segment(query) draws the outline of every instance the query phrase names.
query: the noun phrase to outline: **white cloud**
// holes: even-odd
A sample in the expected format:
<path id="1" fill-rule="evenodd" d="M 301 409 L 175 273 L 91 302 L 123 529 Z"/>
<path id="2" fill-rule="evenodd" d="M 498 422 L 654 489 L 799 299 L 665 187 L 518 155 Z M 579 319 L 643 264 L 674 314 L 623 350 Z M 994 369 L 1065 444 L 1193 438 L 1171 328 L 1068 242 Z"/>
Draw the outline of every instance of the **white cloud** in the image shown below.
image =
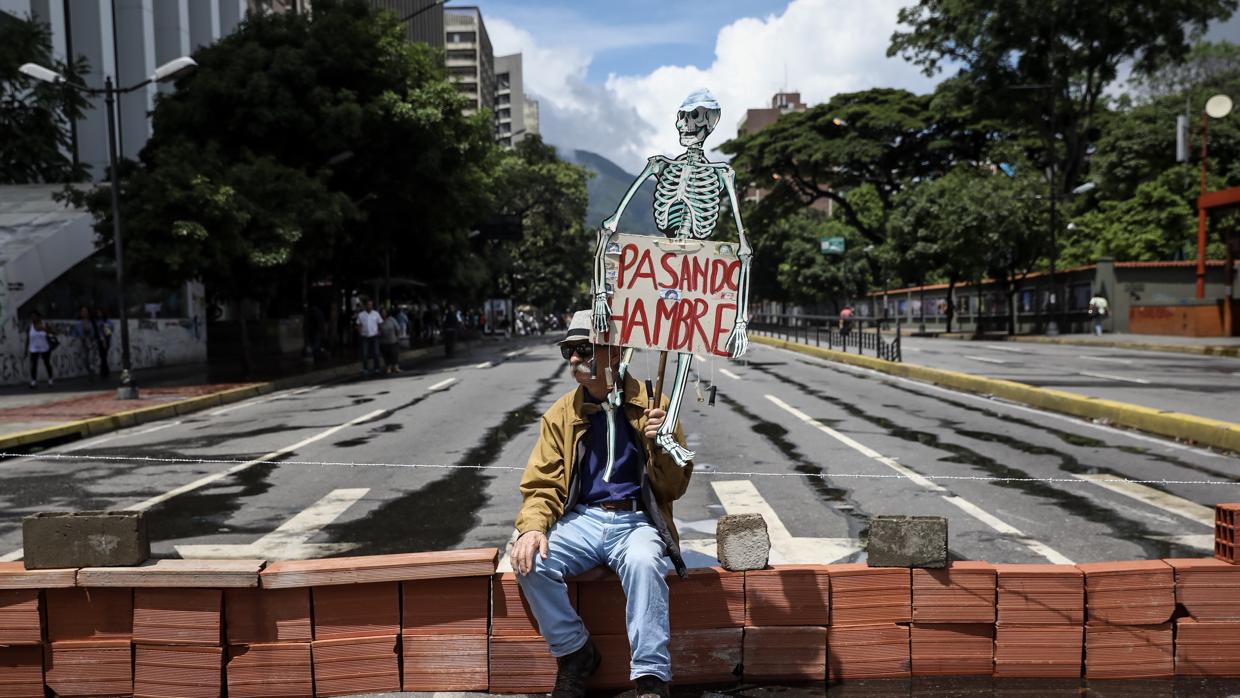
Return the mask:
<path id="1" fill-rule="evenodd" d="M 589 43 L 576 43 L 573 31 L 538 39 L 503 19 L 487 18 L 496 53 L 523 52 L 526 89 L 541 98 L 542 129 L 545 139 L 562 147 L 595 150 L 635 173 L 647 156 L 658 153 L 673 154 L 680 151 L 674 126 L 676 108 L 690 91 L 701 86 L 712 89 L 724 109 L 723 117 L 708 145 L 715 146 L 734 136 L 746 109 L 767 106 L 773 94 L 784 87 L 801 93 L 807 104 L 820 103 L 837 93 L 886 86 L 926 91 L 934 82 L 900 58 L 887 58 L 886 51 L 900 9 L 908 0 L 872 0 L 862 3 L 845 0 L 793 0 L 780 16 L 738 19 L 717 33 L 714 60 L 710 66 L 664 65 L 645 75 L 610 75 L 603 86 L 588 85 L 584 77 L 594 54 Z"/>

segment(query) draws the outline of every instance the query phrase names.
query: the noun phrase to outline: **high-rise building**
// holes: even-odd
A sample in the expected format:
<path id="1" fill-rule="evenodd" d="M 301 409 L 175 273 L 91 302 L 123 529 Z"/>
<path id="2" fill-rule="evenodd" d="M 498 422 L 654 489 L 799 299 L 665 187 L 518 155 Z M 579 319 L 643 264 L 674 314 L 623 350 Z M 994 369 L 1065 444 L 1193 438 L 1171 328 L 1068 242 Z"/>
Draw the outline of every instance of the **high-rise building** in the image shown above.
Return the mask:
<path id="1" fill-rule="evenodd" d="M 103 87 L 105 76 L 111 76 L 118 86 L 124 87 L 144 82 L 160 65 L 209 44 L 232 32 L 245 16 L 248 0 L 5 0 L 0 0 L 0 10 L 22 19 L 32 19 L 50 26 L 54 57 L 62 60 L 69 56 L 85 56 L 91 69 L 82 77 L 88 86 Z M 117 143 L 119 156 L 134 159 L 152 133 L 150 116 L 157 91 L 173 89 L 171 85 L 152 85 L 118 97 Z M 102 96 L 90 98 L 91 106 L 72 126 L 75 159 L 89 166 L 92 177 L 102 179 L 108 163 L 106 114 Z"/>
<path id="2" fill-rule="evenodd" d="M 801 101 L 801 96 L 799 92 L 779 92 L 772 97 L 771 106 L 767 108 L 748 109 L 738 125 L 738 131 L 747 135 L 759 132 L 772 124 L 783 114 L 793 112 L 802 112 L 807 110 L 807 106 Z"/>
<path id="3" fill-rule="evenodd" d="M 472 114 L 484 109 L 493 110 L 496 96 L 495 65 L 493 49 L 480 10 L 476 7 L 453 6 L 444 8 L 444 45 L 447 70 L 451 79 L 456 83 L 458 91 L 471 100 L 471 106 L 466 109 L 466 114 Z"/>
<path id="4" fill-rule="evenodd" d="M 404 21 L 407 40 L 414 42 L 425 43 L 441 49 L 444 44 L 444 14 L 443 0 L 370 0 L 372 6 L 390 11 Z"/>
<path id="5" fill-rule="evenodd" d="M 510 147 L 524 138 L 528 131 L 525 121 L 525 97 L 523 89 L 523 72 L 522 53 L 495 57 L 496 87 L 495 115 L 496 119 L 496 136 L 499 143 Z"/>
<path id="6" fill-rule="evenodd" d="M 540 134 L 539 119 L 539 101 L 531 98 L 528 94 L 524 96 L 524 117 L 526 132 L 528 134 Z"/>

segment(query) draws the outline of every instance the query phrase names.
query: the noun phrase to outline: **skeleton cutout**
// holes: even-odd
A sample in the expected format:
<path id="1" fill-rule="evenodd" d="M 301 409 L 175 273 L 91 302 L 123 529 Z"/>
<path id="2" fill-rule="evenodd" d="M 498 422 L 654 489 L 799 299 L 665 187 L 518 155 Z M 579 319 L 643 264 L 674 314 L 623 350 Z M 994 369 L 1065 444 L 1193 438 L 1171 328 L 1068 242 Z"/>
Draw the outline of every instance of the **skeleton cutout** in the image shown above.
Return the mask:
<path id="1" fill-rule="evenodd" d="M 740 238 L 738 256 L 741 263 L 735 323 L 725 345 L 733 358 L 740 358 L 749 348 L 746 334 L 750 266 L 752 254 L 739 213 L 734 171 L 726 164 L 710 162 L 704 157 L 703 144 L 718 123 L 721 111 L 718 103 L 708 90 L 699 89 L 688 96 L 678 110 L 676 124 L 680 142 L 687 149 L 675 158 L 658 155 L 649 158 L 646 167 L 631 185 L 614 213 L 603 221 L 598 232 L 594 280 L 594 320 L 596 333 L 606 333 L 610 316 L 605 257 L 624 210 L 642 183 L 650 176 L 657 178 L 653 213 L 657 228 L 669 238 L 680 240 L 709 238 L 717 225 L 725 190 L 729 200 Z M 673 433 L 694 358 L 692 353 L 678 352 L 676 370 L 666 418 L 656 437 L 656 443 L 682 466 L 688 464 L 695 454 L 676 443 Z M 620 386 L 631 357 L 631 349 L 626 351 L 621 367 Z M 621 402 L 616 387 L 611 394 L 614 405 Z"/>

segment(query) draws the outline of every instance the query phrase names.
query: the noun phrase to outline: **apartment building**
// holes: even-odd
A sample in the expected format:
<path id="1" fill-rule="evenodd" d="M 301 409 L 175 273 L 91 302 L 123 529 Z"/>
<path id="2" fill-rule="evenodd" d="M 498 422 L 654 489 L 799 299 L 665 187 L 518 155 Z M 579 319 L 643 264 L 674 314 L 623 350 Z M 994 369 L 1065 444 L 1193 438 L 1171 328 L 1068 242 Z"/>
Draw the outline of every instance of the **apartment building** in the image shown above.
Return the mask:
<path id="1" fill-rule="evenodd" d="M 493 109 L 496 102 L 496 74 L 494 53 L 480 10 L 476 7 L 453 6 L 444 8 L 444 43 L 446 67 L 450 77 L 456 84 L 458 91 L 471 100 L 471 105 L 466 109 L 465 114 L 472 114 L 485 109 Z"/>
<path id="2" fill-rule="evenodd" d="M 408 41 L 425 43 L 438 48 L 444 48 L 444 13 L 443 0 L 370 0 L 372 6 L 392 12 L 396 17 L 404 20 L 406 37 Z"/>

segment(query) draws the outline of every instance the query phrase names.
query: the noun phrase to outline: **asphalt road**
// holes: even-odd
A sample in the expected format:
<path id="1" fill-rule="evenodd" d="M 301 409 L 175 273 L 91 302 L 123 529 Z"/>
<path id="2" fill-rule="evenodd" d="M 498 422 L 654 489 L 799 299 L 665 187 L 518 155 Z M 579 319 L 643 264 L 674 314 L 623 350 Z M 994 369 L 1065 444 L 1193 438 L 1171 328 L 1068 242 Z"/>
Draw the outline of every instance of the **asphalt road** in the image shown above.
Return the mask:
<path id="1" fill-rule="evenodd" d="M 764 511 L 773 532 L 775 561 L 860 560 L 868 517 L 880 514 L 948 516 L 952 554 L 995 562 L 1086 561 L 1209 554 L 1213 503 L 1240 500 L 1240 459 L 1129 432 L 756 346 L 746 361 L 703 364 L 700 377 L 719 386 L 716 406 L 689 402 L 682 416 L 692 446 L 699 454 L 693 484 L 675 509 L 690 564 L 711 564 L 715 519 L 725 512 Z M 528 342 L 474 348 L 473 355 L 422 365 L 397 377 L 354 380 L 280 393 L 171 421 L 150 424 L 53 449 L 65 459 L 13 458 L 0 462 L 0 558 L 16 560 L 21 544 L 21 517 L 37 511 L 146 508 L 156 556 L 297 558 L 305 556 L 390 553 L 506 544 L 520 500 L 516 483 L 536 437 L 538 416 L 572 385 L 564 364 L 551 344 Z M 1113 477 L 1178 481 L 1158 486 L 1105 482 Z M 639 355 L 633 367 L 638 376 L 648 375 L 656 357 Z"/>
<path id="2" fill-rule="evenodd" d="M 1227 421 L 1238 420 L 1236 395 L 1240 393 L 1240 359 L 1234 358 L 1089 346 L 910 338 L 902 339 L 903 358 L 906 362 L 1014 381 L 1165 410 L 1180 412 Z"/>

